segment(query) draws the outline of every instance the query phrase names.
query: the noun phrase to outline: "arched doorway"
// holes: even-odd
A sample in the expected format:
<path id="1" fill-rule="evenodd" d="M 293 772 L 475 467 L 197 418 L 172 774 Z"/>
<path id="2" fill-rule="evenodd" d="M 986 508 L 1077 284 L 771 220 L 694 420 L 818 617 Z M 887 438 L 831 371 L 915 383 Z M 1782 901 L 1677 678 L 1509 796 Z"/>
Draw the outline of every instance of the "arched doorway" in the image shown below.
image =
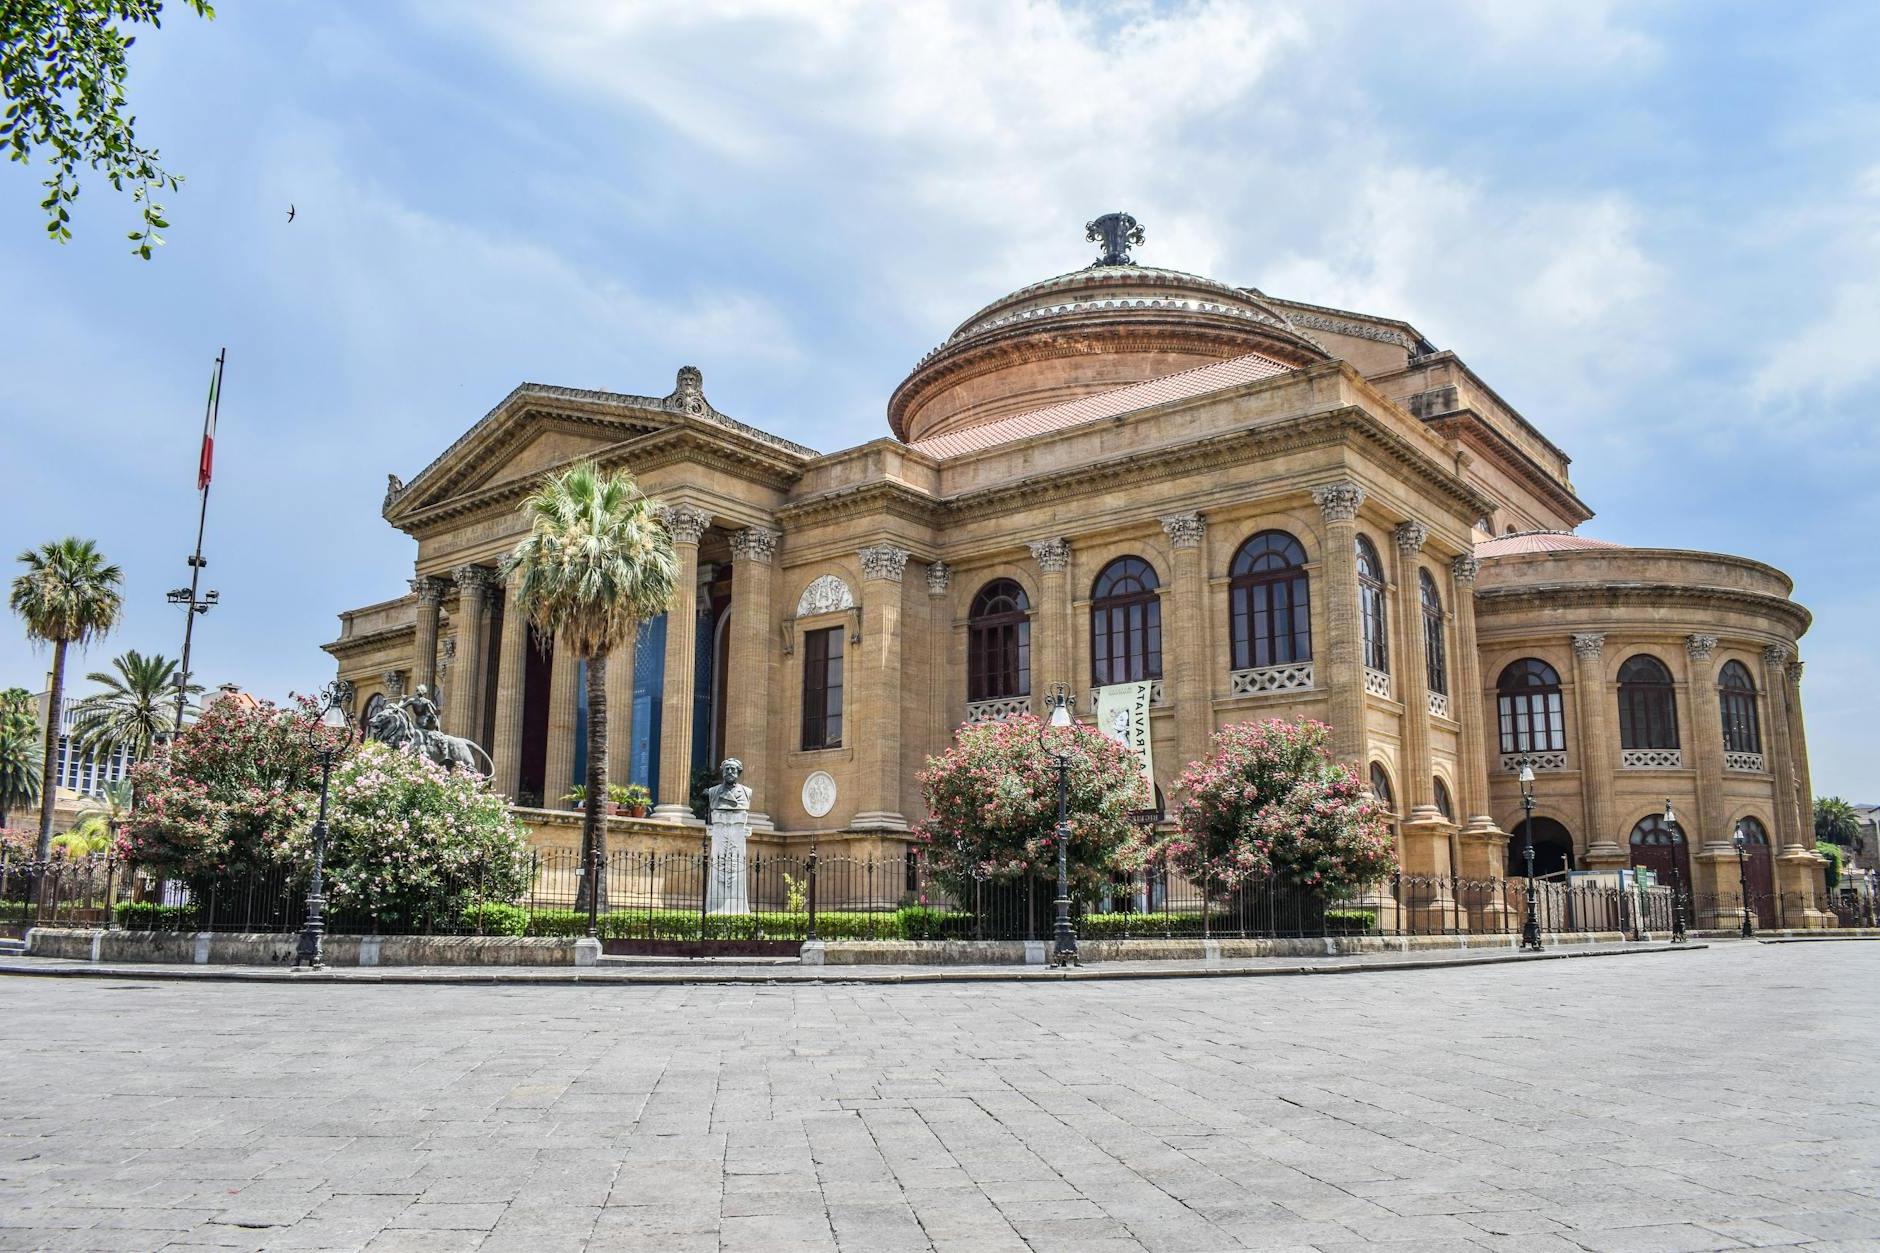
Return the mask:
<path id="1" fill-rule="evenodd" d="M 1537 877 L 1557 876 L 1564 879 L 1565 873 L 1573 868 L 1574 860 L 1572 835 L 1562 824 L 1552 818 L 1536 817 L 1531 820 L 1531 835 L 1535 852 L 1534 872 Z M 1526 873 L 1524 851 L 1526 832 L 1524 822 L 1516 822 L 1510 835 L 1507 857 L 1507 873 L 1510 878 L 1524 877 Z"/>
<path id="2" fill-rule="evenodd" d="M 1772 928 L 1779 924 L 1775 892 L 1772 854 L 1766 829 L 1755 817 L 1744 817 L 1738 824 L 1736 830 L 1743 840 L 1742 849 L 1750 905 L 1762 927 Z"/>
<path id="3" fill-rule="evenodd" d="M 1642 867 L 1655 873 L 1660 884 L 1670 887 L 1682 883 L 1687 890 L 1692 881 L 1688 846 L 1681 835 L 1675 838 L 1660 814 L 1650 814 L 1638 822 L 1632 830 L 1629 842 L 1630 864 L 1635 867 Z"/>

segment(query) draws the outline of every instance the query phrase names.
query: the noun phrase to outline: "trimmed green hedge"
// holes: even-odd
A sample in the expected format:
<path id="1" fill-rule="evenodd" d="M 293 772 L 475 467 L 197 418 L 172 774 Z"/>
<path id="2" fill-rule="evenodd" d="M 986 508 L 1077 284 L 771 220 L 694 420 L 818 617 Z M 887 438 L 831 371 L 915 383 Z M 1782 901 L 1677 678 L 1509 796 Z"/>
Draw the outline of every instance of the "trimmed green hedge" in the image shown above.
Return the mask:
<path id="1" fill-rule="evenodd" d="M 596 926 L 600 938 L 694 941 L 702 938 L 714 940 L 803 939 L 809 932 L 808 912 L 758 912 L 742 915 L 707 915 L 702 918 L 696 910 L 617 910 L 600 913 Z M 967 916 L 928 908 L 908 907 L 892 912 L 818 912 L 817 935 L 830 940 L 937 938 L 971 922 Z M 520 906 L 484 903 L 464 910 L 461 919 L 464 929 L 487 934 L 569 938 L 587 935 L 587 912 L 570 909 L 540 910 L 531 915 Z"/>
<path id="2" fill-rule="evenodd" d="M 117 925 L 122 929 L 136 931 L 178 931 L 193 930 L 196 923 L 196 907 L 192 905 L 167 905 L 146 901 L 127 901 L 116 904 L 114 913 Z"/>

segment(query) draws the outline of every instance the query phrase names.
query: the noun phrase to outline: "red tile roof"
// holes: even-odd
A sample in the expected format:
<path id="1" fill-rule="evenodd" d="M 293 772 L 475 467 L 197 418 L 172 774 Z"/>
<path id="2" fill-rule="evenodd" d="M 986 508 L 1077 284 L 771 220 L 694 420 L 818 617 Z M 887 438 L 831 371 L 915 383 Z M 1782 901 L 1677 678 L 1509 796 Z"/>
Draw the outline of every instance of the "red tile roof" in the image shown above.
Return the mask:
<path id="1" fill-rule="evenodd" d="M 1478 544 L 1474 553 L 1480 560 L 1509 555 L 1541 552 L 1623 548 L 1620 544 L 1561 531 L 1530 531 L 1496 537 Z"/>
<path id="2" fill-rule="evenodd" d="M 1249 354 L 1153 379 L 912 442 L 911 447 L 931 457 L 945 459 L 1056 430 L 1070 428 L 1282 374 L 1294 368 L 1260 354 Z"/>

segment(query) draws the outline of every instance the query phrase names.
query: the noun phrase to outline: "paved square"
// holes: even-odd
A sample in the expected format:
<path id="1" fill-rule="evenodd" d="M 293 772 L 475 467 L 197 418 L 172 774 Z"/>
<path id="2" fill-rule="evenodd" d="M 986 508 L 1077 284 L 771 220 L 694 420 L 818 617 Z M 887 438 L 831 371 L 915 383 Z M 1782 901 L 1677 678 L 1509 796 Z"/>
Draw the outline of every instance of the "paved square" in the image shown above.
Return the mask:
<path id="1" fill-rule="evenodd" d="M 0 1249 L 717 1250 L 954 1250 L 1503 1249 L 1654 1253 L 1750 1247 L 1880 1248 L 1880 943 L 1721 946 L 1699 953 L 1324 977 L 1020 985 L 616 988 L 301 986 L 0 979 L 6 1096 L 0 1102 Z"/>

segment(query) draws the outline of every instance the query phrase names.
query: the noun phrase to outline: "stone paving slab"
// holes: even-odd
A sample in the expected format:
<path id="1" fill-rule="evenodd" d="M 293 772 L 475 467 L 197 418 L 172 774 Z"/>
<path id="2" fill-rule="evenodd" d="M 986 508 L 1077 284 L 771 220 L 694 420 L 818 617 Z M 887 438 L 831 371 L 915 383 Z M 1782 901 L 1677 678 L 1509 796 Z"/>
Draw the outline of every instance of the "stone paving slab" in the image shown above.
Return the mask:
<path id="1" fill-rule="evenodd" d="M 1136 961 L 1095 963 L 1064 969 L 1012 965 L 890 966 L 820 966 L 710 959 L 688 964 L 670 959 L 647 965 L 574 968 L 512 967 L 333 967 L 318 971 L 268 967 L 151 963 L 98 963 L 36 956 L 0 960 L 0 976 L 323 984 L 564 985 L 775 984 L 901 984 L 987 982 L 1044 982 L 1344 974 L 1546 962 L 1577 958 L 1694 953 L 1706 944 L 1637 943 L 1565 945 L 1534 954 L 1509 950 L 1364 954 L 1341 957 L 1278 957 L 1189 961 Z"/>
<path id="2" fill-rule="evenodd" d="M 1737 1249 L 1880 1250 L 1880 948 L 1719 944 L 1676 960 L 1455 965 L 1399 980 L 1378 969 L 1332 979 L 933 983 L 632 984 L 625 987 L 358 983 L 343 997 L 303 980 L 0 979 L 0 1042 L 10 1083 L 0 1110 L 0 1250 L 381 1250 L 974 1251 L 1494 1250 L 1635 1253 Z"/>

